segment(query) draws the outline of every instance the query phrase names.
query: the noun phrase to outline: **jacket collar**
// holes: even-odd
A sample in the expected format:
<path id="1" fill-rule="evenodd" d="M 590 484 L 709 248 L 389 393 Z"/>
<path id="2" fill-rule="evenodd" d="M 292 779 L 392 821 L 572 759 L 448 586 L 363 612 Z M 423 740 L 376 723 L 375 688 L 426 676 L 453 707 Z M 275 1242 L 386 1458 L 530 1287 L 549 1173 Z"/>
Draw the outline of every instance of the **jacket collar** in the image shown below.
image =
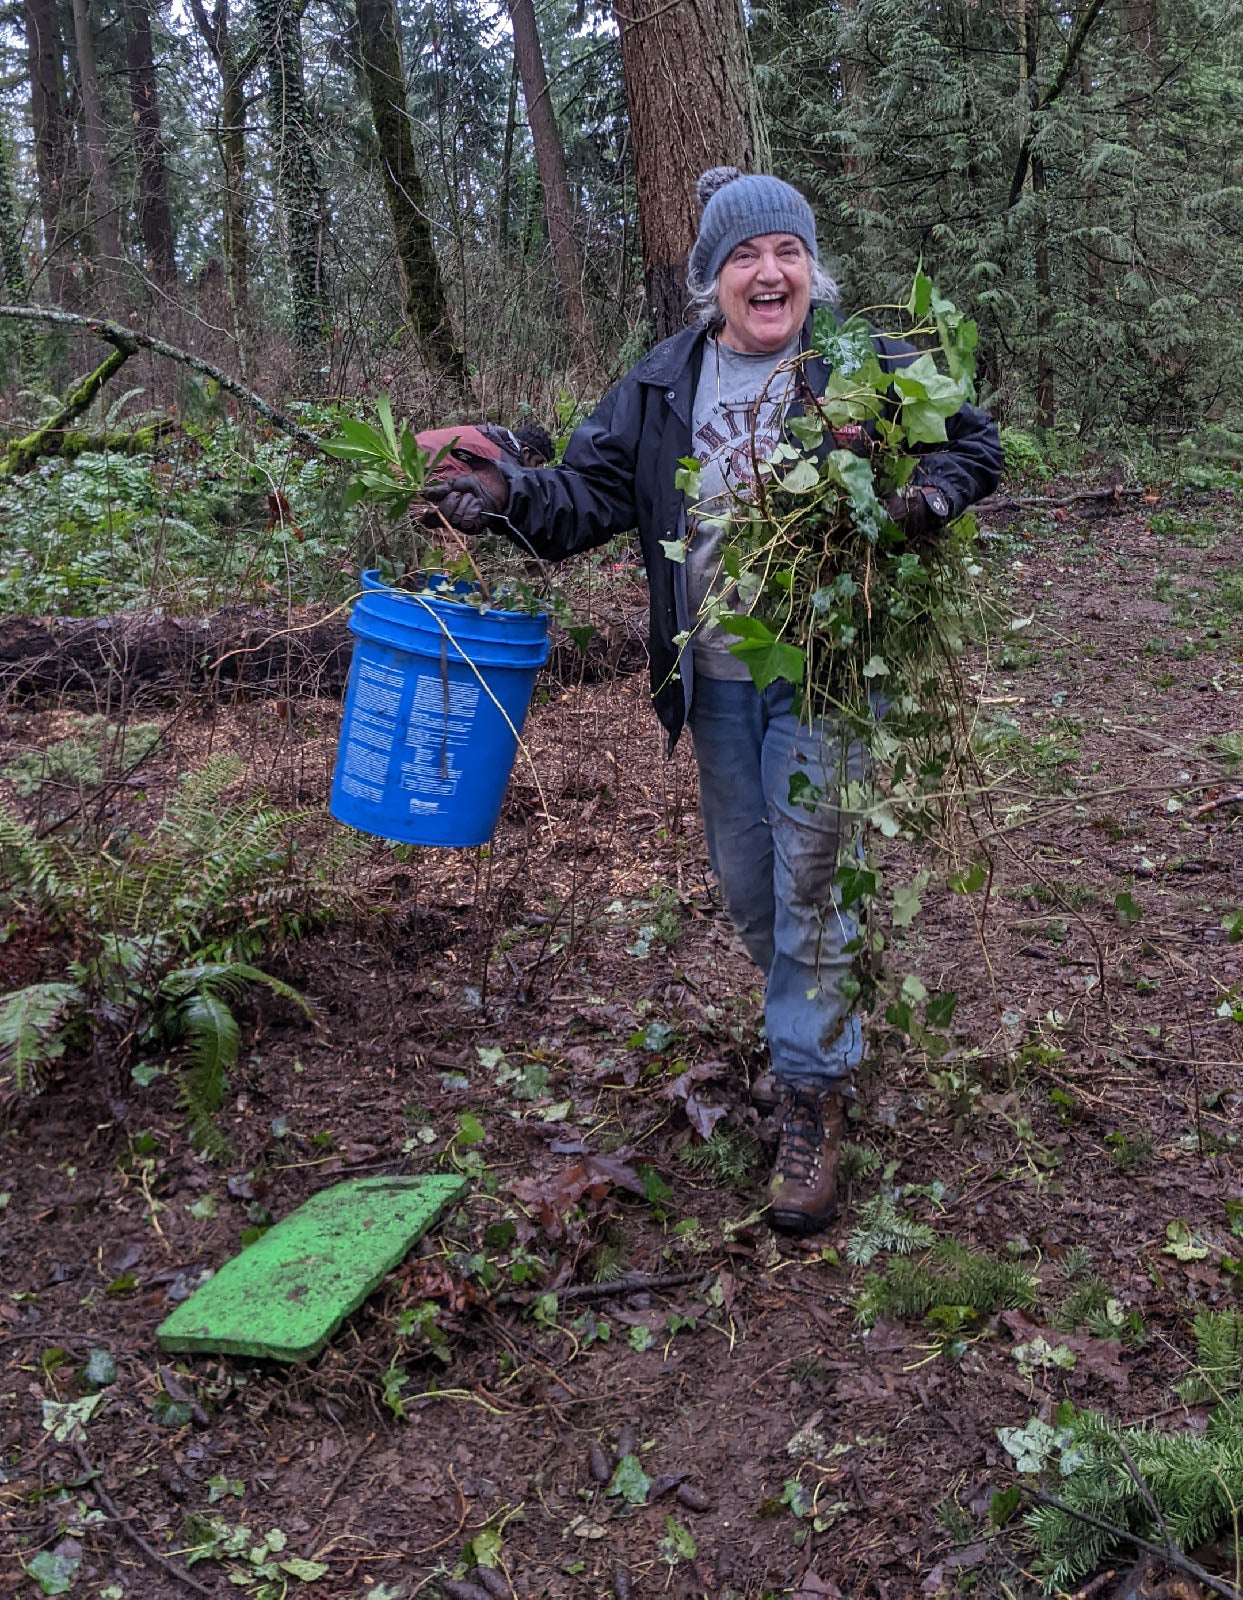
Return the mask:
<path id="1" fill-rule="evenodd" d="M 632 375 L 637 381 L 660 387 L 674 387 L 692 365 L 698 365 L 706 338 L 706 330 L 702 325 L 685 329 L 658 344 L 639 360 L 632 370 Z M 811 347 L 814 308 L 809 312 L 802 331 L 802 345 L 805 350 Z M 811 365 L 823 367 L 819 357 L 813 357 Z"/>

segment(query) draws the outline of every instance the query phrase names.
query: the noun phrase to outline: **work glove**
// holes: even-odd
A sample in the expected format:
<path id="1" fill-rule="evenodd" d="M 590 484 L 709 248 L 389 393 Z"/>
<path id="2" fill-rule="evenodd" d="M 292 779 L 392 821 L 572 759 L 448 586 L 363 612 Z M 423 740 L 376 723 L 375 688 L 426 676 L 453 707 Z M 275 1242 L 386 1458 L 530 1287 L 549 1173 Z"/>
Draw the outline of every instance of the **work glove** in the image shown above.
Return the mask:
<path id="1" fill-rule="evenodd" d="M 422 490 L 422 498 L 432 506 L 422 519 L 428 527 L 440 526 L 442 518 L 460 533 L 473 536 L 486 532 L 489 518 L 504 512 L 508 504 L 509 492 L 505 478 L 493 464 L 480 462 L 475 471 L 455 476 L 444 481 L 430 483 Z"/>
<path id="2" fill-rule="evenodd" d="M 916 547 L 931 547 L 944 530 L 948 519 L 949 504 L 946 496 L 938 489 L 909 485 L 890 494 L 884 503 L 888 514 L 905 535 L 909 544 Z"/>

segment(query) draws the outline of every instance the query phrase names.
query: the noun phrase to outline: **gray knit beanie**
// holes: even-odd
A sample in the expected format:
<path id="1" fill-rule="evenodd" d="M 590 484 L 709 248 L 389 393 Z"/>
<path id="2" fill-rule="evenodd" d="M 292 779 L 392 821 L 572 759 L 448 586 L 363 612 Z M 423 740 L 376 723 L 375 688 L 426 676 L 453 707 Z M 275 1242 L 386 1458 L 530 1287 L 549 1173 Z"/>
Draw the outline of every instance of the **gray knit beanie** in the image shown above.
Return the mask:
<path id="1" fill-rule="evenodd" d="M 719 167 L 706 170 L 697 181 L 697 196 L 703 209 L 698 235 L 689 260 L 691 279 L 701 287 L 714 281 L 731 252 L 743 241 L 765 234 L 784 233 L 795 235 L 805 243 L 814 260 L 818 260 L 815 220 L 809 204 L 794 187 L 771 175 L 743 174 L 735 167 Z"/>

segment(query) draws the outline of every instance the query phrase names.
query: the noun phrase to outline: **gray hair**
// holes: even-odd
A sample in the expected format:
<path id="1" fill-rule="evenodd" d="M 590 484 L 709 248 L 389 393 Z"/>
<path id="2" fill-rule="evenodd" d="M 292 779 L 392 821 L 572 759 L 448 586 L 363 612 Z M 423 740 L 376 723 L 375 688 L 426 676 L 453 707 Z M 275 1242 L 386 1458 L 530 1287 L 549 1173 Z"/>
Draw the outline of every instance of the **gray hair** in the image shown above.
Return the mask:
<path id="1" fill-rule="evenodd" d="M 723 324 L 724 318 L 719 303 L 719 273 L 707 283 L 699 283 L 692 272 L 688 272 L 688 292 L 687 317 L 711 329 Z M 837 282 L 802 244 L 811 268 L 810 297 L 812 305 L 837 305 L 839 298 L 839 288 Z"/>

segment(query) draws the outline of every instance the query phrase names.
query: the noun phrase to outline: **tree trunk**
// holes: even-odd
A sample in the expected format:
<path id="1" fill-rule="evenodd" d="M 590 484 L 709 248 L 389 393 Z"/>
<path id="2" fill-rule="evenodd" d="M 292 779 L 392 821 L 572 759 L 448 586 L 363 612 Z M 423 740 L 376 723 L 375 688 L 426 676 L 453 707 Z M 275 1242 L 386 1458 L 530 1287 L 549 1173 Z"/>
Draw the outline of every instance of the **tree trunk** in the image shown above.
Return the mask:
<path id="1" fill-rule="evenodd" d="M 303 72 L 303 53 L 299 11 L 285 0 L 256 0 L 255 16 L 265 54 L 268 110 L 279 197 L 285 214 L 287 268 L 290 281 L 293 341 L 304 359 L 304 373 L 309 378 L 312 359 L 324 342 L 328 314 L 323 293 L 321 237 L 322 187 L 312 143 Z"/>
<path id="2" fill-rule="evenodd" d="M 511 68 L 501 166 L 498 189 L 498 240 L 502 253 L 509 248 L 512 199 L 513 155 L 516 127 L 517 97 L 519 82 L 518 58 L 515 52 Z"/>
<path id="3" fill-rule="evenodd" d="M 698 175 L 708 167 L 726 164 L 761 172 L 768 164 L 768 149 L 755 86 L 740 0 L 682 0 L 674 7 L 665 0 L 624 0 L 625 9 L 616 8 L 635 157 L 639 216 L 649 311 L 657 339 L 668 337 L 683 325 L 686 297 L 686 266 L 700 223 L 695 188 Z"/>
<path id="4" fill-rule="evenodd" d="M 1055 385 L 1052 336 L 1054 316 L 1050 262 L 1048 200 L 1045 165 L 1042 157 L 1033 152 L 1030 171 L 1032 192 L 1039 209 L 1035 226 L 1035 282 L 1037 301 L 1037 377 L 1035 422 L 1038 427 L 1053 428 L 1056 420 Z"/>
<path id="5" fill-rule="evenodd" d="M 227 0 L 218 0 L 210 19 L 201 0 L 190 0 L 195 23 L 215 62 L 220 78 L 220 118 L 215 138 L 224 172 L 222 211 L 222 241 L 231 306 L 236 319 L 245 311 L 248 292 L 248 247 L 245 182 L 246 156 L 246 109 L 245 82 L 257 59 L 253 52 L 245 68 L 238 62 L 228 24 Z"/>
<path id="6" fill-rule="evenodd" d="M 69 216 L 70 161 L 69 132 L 66 118 L 62 39 L 54 0 L 25 0 L 25 16 L 36 171 L 43 230 L 44 261 L 48 270 L 50 296 L 56 305 L 65 305 L 73 279 L 66 253 L 71 227 Z"/>
<path id="7" fill-rule="evenodd" d="M 237 316 L 245 312 L 248 296 L 248 252 L 246 174 L 246 99 L 244 82 L 239 73 L 225 34 L 226 51 L 221 61 L 221 123 L 218 146 L 224 171 L 224 188 L 222 202 L 222 237 L 231 303 Z"/>
<path id="8" fill-rule="evenodd" d="M 392 0 L 355 0 L 360 49 L 376 131 L 385 198 L 393 229 L 405 295 L 405 314 L 426 354 L 461 387 L 467 382 L 464 358 L 455 340 L 446 297 L 428 218 L 426 192 L 416 158 L 407 103 L 396 10 Z"/>
<path id="9" fill-rule="evenodd" d="M 573 230 L 573 208 L 568 185 L 563 147 L 552 106 L 532 0 L 509 0 L 515 50 L 543 197 L 553 261 L 571 332 L 576 363 L 583 365 L 591 363 L 591 339 L 582 282 L 582 261 Z"/>
<path id="10" fill-rule="evenodd" d="M 96 61 L 94 41 L 87 0 L 73 0 L 73 15 L 79 80 L 82 103 L 82 129 L 89 177 L 90 225 L 94 235 L 100 264 L 106 274 L 115 274 L 123 261 L 121 238 L 108 169 L 105 122 Z"/>
<path id="11" fill-rule="evenodd" d="M 126 35 L 126 58 L 138 169 L 138 201 L 146 270 L 159 281 L 168 282 L 176 277 L 173 222 L 169 200 L 166 151 L 163 140 L 150 17 L 149 0 L 123 0 Z"/>
<path id="12" fill-rule="evenodd" d="M 19 304 L 25 300 L 28 290 L 13 178 L 14 168 L 11 146 L 6 132 L 0 130 L 0 279 L 6 300 Z"/>

